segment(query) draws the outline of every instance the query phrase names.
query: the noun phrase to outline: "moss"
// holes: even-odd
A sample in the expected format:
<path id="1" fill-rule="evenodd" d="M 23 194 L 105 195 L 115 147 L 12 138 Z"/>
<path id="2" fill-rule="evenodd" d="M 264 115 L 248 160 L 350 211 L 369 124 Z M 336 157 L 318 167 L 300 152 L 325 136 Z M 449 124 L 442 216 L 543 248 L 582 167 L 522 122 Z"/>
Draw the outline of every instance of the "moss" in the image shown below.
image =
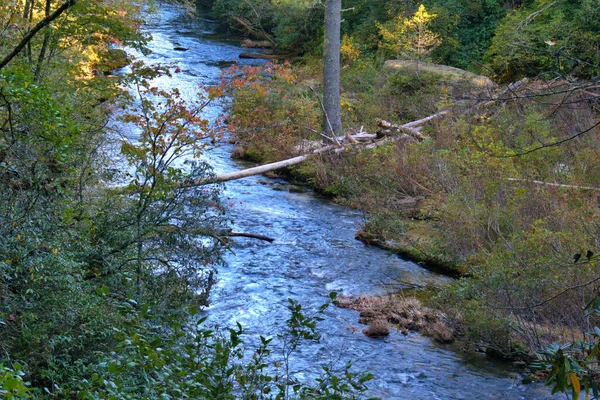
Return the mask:
<path id="1" fill-rule="evenodd" d="M 434 272 L 453 277 L 460 277 L 465 275 L 465 269 L 459 263 L 449 259 L 440 251 L 435 252 L 433 251 L 437 246 L 435 242 L 435 236 L 439 234 L 432 228 L 421 225 L 420 228 L 410 229 L 405 232 L 401 240 L 393 241 L 387 238 L 379 236 L 368 230 L 368 225 L 356 234 L 355 238 L 367 244 L 376 246 L 389 251 L 401 257 L 417 263 Z"/>

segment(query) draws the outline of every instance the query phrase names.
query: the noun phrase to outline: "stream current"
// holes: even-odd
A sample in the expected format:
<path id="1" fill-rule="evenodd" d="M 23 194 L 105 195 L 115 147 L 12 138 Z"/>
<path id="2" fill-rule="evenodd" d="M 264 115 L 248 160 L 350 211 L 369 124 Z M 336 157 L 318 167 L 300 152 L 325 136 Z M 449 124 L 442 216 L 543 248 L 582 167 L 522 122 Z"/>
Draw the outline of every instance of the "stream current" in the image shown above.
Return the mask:
<path id="1" fill-rule="evenodd" d="M 234 327 L 237 321 L 244 327 L 244 339 L 249 347 L 257 343 L 259 335 L 274 337 L 284 328 L 288 316 L 288 297 L 302 303 L 303 309 L 312 310 L 327 301 L 329 291 L 336 291 L 340 295 L 379 295 L 400 289 L 398 282 L 409 282 L 414 284 L 441 283 L 447 279 L 380 249 L 366 246 L 353 238 L 355 232 L 365 220 L 363 214 L 334 204 L 311 193 L 294 193 L 273 189 L 285 181 L 255 176 L 227 183 L 223 196 L 230 208 L 235 230 L 262 234 L 277 239 L 272 243 L 237 237 L 231 251 L 225 257 L 226 264 L 219 268 L 218 281 L 211 295 L 211 304 L 206 311 L 209 323 L 222 327 Z M 303 346 L 292 358 L 294 376 L 300 379 L 317 374 L 321 365 L 343 366 L 348 359 L 353 361 L 355 371 L 370 371 L 375 377 L 369 384 L 368 395 L 389 399 L 542 399 L 553 398 L 542 384 L 521 385 L 522 376 L 506 365 L 500 365 L 480 354 L 468 355 L 453 347 L 438 345 L 428 338 L 412 332 L 405 336 L 393 330 L 386 339 L 371 339 L 362 334 L 357 311 L 330 307 L 319 325 L 323 340 Z M 157 79 L 154 84 L 166 89 L 179 88 L 184 98 L 195 99 L 199 88 L 219 84 L 221 69 L 234 62 L 242 51 L 239 41 L 214 35 L 214 22 L 198 16 L 187 16 L 178 6 L 166 5 L 161 7 L 159 15 L 145 27 L 152 36 L 149 55 L 134 54 L 148 64 L 163 63 L 175 64 L 182 72 Z M 205 157 L 217 173 L 234 171 L 249 166 L 230 158 L 231 144 L 209 149 Z M 223 113 L 223 105 L 214 103 L 206 109 L 205 117 L 213 120 Z M 262 62 L 241 60 L 238 64 Z M 175 51 L 174 47 L 184 47 L 187 51 Z"/>

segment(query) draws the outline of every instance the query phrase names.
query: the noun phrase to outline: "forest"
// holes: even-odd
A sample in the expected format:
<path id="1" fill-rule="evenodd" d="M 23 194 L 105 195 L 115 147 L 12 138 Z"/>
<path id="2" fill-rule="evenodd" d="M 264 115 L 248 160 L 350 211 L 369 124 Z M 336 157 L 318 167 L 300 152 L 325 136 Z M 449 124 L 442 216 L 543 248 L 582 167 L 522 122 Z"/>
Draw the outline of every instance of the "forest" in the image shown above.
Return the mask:
<path id="1" fill-rule="evenodd" d="M 341 13 L 340 138 L 323 118 L 324 15 L 332 0 L 204 0 L 178 2 L 191 14 L 212 20 L 222 36 L 238 38 L 273 61 L 258 66 L 233 65 L 223 71 L 221 85 L 199 88 L 193 102 L 183 98 L 183 88 L 166 89 L 155 86 L 156 79 L 181 72 L 171 65 L 144 65 L 130 53 L 149 54 L 147 24 L 162 11 L 159 0 L 0 0 L 0 397 L 11 399 L 44 398 L 116 399 L 340 399 L 367 398 L 371 373 L 354 370 L 350 362 L 335 372 L 325 367 L 317 378 L 298 383 L 289 373 L 289 362 L 304 343 L 320 340 L 318 324 L 333 305 L 361 309 L 361 302 L 330 296 L 314 313 L 290 298 L 285 327 L 253 348 L 244 346 L 244 326 L 207 327 L 205 311 L 233 237 L 237 236 L 220 180 L 203 155 L 227 133 L 236 146 L 232 156 L 263 164 L 311 154 L 304 162 L 285 168 L 279 175 L 367 215 L 357 238 L 452 277 L 450 285 L 417 287 L 418 304 L 436 325 L 427 327 L 406 314 L 411 302 L 385 298 L 362 300 L 383 314 L 384 325 L 420 332 L 442 342 L 460 341 L 467 348 L 528 366 L 528 379 L 546 381 L 555 393 L 599 398 L 600 304 L 598 258 L 600 247 L 600 4 L 595 0 L 429 0 L 425 1 L 343 0 Z M 227 100 L 227 116 L 216 125 L 205 114 L 211 102 Z M 114 74 L 115 69 L 127 66 L 128 73 Z M 328 144 L 334 151 L 314 151 Z"/>

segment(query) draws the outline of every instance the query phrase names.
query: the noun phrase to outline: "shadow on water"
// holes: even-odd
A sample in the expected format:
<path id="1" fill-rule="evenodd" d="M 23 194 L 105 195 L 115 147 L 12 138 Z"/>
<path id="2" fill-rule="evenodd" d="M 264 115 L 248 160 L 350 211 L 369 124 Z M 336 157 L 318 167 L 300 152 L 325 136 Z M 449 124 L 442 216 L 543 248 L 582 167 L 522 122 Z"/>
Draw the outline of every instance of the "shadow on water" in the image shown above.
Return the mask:
<path id="1" fill-rule="evenodd" d="M 253 177 L 227 183 L 224 196 L 231 207 L 235 230 L 252 232 L 276 238 L 273 244 L 238 237 L 220 272 L 207 313 L 213 324 L 225 327 L 241 323 L 247 333 L 247 342 L 252 343 L 259 335 L 274 336 L 283 327 L 288 316 L 286 307 L 288 298 L 293 298 L 309 309 L 324 303 L 330 290 L 346 295 L 385 294 L 387 284 L 399 280 L 420 284 L 439 283 L 446 279 L 379 249 L 366 246 L 354 239 L 354 234 L 363 221 L 363 214 L 327 202 L 310 193 L 294 193 L 272 190 L 273 186 L 284 182 L 263 177 Z M 322 341 L 302 349 L 294 359 L 296 369 L 308 374 L 324 362 L 352 359 L 358 369 L 368 370 L 376 377 L 370 384 L 370 394 L 387 399 L 537 399 L 550 398 L 548 390 L 540 385 L 521 385 L 519 374 L 480 355 L 462 358 L 460 352 L 434 343 L 429 339 L 414 333 L 404 336 L 396 332 L 384 339 L 369 339 L 361 333 L 357 313 L 347 309 L 329 308 L 321 325 Z M 148 56 L 136 55 L 147 63 L 172 63 L 182 71 L 170 77 L 160 78 L 154 83 L 166 89 L 177 87 L 186 98 L 194 99 L 198 86 L 216 85 L 220 80 L 220 69 L 238 61 L 239 65 L 261 63 L 255 60 L 237 60 L 239 53 L 248 49 L 239 48 L 237 42 L 214 34 L 210 21 L 182 15 L 176 6 L 163 6 L 160 17 L 147 27 L 154 38 L 149 45 L 152 51 Z M 241 165 L 230 158 L 231 146 L 225 145 L 211 150 L 204 156 L 218 173 L 241 169 Z M 221 105 L 213 104 L 207 111 L 207 118 L 215 119 L 223 112 Z M 182 51 L 173 50 L 178 46 L 188 50 Z"/>

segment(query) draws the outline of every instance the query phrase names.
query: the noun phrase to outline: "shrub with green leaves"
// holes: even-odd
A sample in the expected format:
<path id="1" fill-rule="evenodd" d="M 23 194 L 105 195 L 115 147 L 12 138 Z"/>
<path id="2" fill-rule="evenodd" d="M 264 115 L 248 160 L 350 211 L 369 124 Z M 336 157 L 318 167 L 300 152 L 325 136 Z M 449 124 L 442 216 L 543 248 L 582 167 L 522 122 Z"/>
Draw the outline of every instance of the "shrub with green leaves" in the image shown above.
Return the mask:
<path id="1" fill-rule="evenodd" d="M 21 365 L 17 363 L 11 368 L 0 363 L 0 397 L 4 399 L 13 400 L 27 399 L 32 397 L 30 393 L 29 383 L 23 380 L 24 373 Z"/>
<path id="2" fill-rule="evenodd" d="M 539 0 L 526 3 L 505 18 L 498 27 L 496 34 L 486 55 L 490 65 L 501 79 L 515 80 L 525 76 L 544 76 L 549 78 L 573 76 L 587 78 L 597 76 L 600 72 L 600 56 L 598 50 L 598 42 L 600 38 L 600 11 L 595 0 L 570 0 L 548 1 Z"/>
<path id="3" fill-rule="evenodd" d="M 137 304 L 131 301 L 122 303 L 120 308 L 127 321 L 116 333 L 117 344 L 114 351 L 98 364 L 91 366 L 92 372 L 89 380 L 78 382 L 82 386 L 77 397 L 83 399 L 188 398 L 212 400 L 217 399 L 363 399 L 366 388 L 365 383 L 373 377 L 369 374 L 351 372 L 351 364 L 345 365 L 341 371 L 335 371 L 324 365 L 321 374 L 303 382 L 297 381 L 292 375 L 293 367 L 290 363 L 290 357 L 305 342 L 318 341 L 320 337 L 316 326 L 329 302 L 308 315 L 297 302 L 290 299 L 288 309 L 290 313 L 286 330 L 277 334 L 277 339 L 282 343 L 283 352 L 280 359 L 272 349 L 273 338 L 260 337 L 260 342 L 255 349 L 246 347 L 243 341 L 245 334 L 241 325 L 220 332 L 208 328 L 206 320 L 195 306 L 187 310 L 184 314 L 159 327 L 153 323 L 155 317 L 150 306 Z"/>

